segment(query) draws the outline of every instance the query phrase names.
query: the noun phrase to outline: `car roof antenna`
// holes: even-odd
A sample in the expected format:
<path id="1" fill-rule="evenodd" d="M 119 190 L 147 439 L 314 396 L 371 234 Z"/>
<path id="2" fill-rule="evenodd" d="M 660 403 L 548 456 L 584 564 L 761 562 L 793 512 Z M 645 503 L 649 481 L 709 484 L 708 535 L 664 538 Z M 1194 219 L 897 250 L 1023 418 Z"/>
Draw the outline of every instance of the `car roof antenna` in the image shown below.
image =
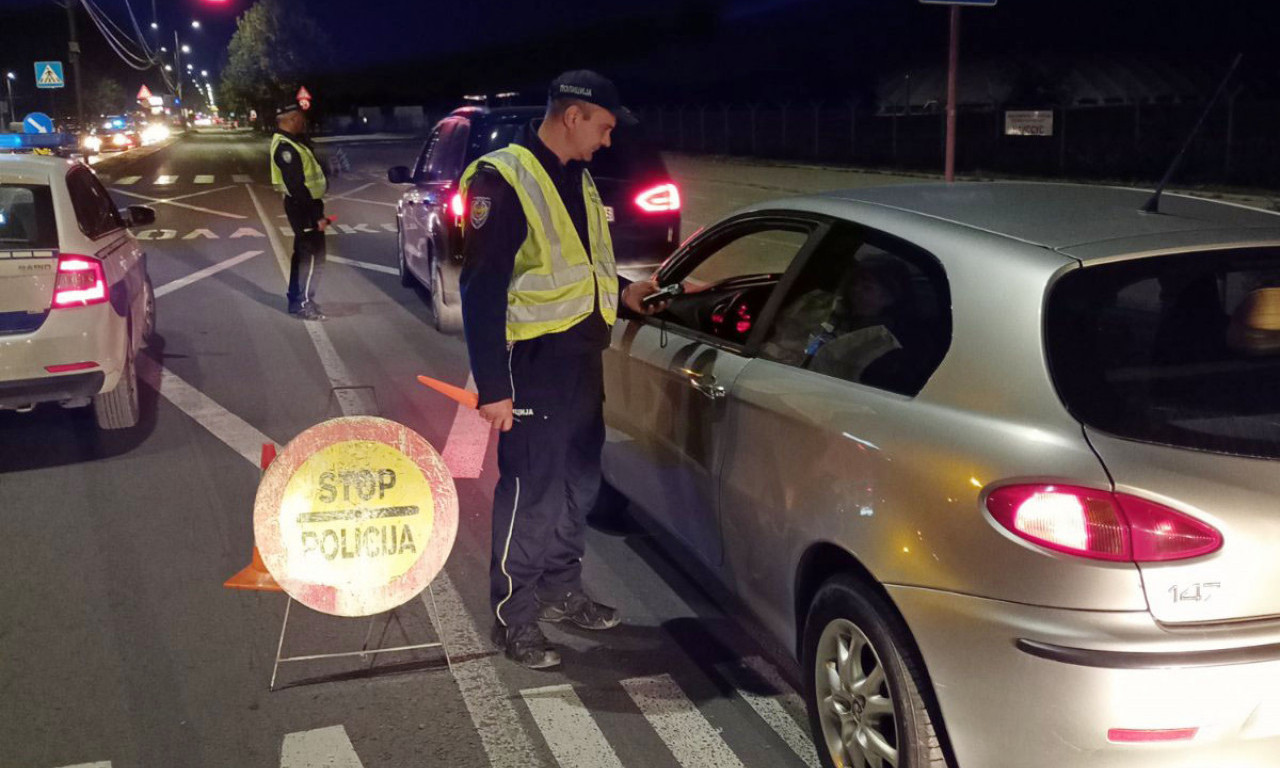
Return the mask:
<path id="1" fill-rule="evenodd" d="M 1222 95 L 1227 85 L 1242 59 L 1243 53 L 1237 53 L 1231 66 L 1185 141 L 1179 152 L 1173 160 L 1153 194 L 1142 207 L 1142 211 L 1146 213 L 1159 213 L 1158 207 L 1161 194 L 1180 166 L 1185 155 L 1195 139 L 1199 134 L 1209 114 Z"/>

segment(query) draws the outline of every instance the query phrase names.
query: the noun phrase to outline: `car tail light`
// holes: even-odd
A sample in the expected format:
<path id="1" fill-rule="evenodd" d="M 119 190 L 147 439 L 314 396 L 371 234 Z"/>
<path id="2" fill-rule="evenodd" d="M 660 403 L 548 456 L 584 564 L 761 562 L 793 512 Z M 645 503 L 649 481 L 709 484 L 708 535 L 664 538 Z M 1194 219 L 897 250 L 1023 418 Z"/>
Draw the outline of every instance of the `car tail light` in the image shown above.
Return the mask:
<path id="1" fill-rule="evenodd" d="M 1113 742 L 1132 743 L 1143 743 L 1181 741 L 1194 739 L 1198 732 L 1198 728 L 1165 729 L 1127 729 L 1113 728 L 1108 731 L 1108 740 Z"/>
<path id="2" fill-rule="evenodd" d="M 86 306 L 106 302 L 108 298 L 108 291 L 102 264 L 93 258 L 65 255 L 59 257 L 57 268 L 53 300 L 54 307 Z"/>
<path id="3" fill-rule="evenodd" d="M 1066 485 L 1011 485 L 994 490 L 986 500 L 987 509 L 1002 526 L 1021 538 L 1056 551 L 1099 560 L 1134 562 L 1155 562 L 1192 558 L 1216 551 L 1222 544 L 1222 536 L 1216 529 L 1175 510 L 1126 494 Z"/>
<path id="4" fill-rule="evenodd" d="M 450 209 L 454 216 L 458 218 L 463 218 L 465 211 L 465 201 L 461 192 L 455 192 L 452 197 L 450 203 Z"/>
<path id="5" fill-rule="evenodd" d="M 635 199 L 636 205 L 646 212 L 651 213 L 668 212 L 680 210 L 681 202 L 679 191 L 675 184 L 669 183 L 664 183 L 641 192 Z"/>

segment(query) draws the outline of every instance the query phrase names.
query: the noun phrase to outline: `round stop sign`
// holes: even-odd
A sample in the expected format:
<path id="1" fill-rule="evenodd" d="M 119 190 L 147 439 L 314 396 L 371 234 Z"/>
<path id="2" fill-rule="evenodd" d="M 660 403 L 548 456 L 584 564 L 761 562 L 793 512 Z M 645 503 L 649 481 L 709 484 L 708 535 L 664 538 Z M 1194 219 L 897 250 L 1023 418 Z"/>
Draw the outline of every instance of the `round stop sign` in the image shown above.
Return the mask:
<path id="1" fill-rule="evenodd" d="M 265 565 L 284 591 L 299 602 L 318 611 L 338 616 L 366 616 L 390 610 L 417 596 L 443 567 L 456 537 L 458 506 L 453 479 L 439 454 L 421 436 L 402 424 L 375 417 L 344 417 L 309 428 L 288 444 L 264 473 L 255 499 L 254 534 Z"/>

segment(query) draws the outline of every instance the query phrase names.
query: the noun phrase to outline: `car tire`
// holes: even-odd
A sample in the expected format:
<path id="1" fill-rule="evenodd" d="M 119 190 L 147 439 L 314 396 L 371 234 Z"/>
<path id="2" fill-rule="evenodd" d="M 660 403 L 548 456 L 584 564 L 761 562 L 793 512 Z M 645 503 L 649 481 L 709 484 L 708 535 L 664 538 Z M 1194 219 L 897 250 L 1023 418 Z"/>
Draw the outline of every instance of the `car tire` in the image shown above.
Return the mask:
<path id="1" fill-rule="evenodd" d="M 947 760 L 924 697 L 930 686 L 908 630 L 886 600 L 852 577 L 841 575 L 821 585 L 810 605 L 804 628 L 802 656 L 806 704 L 818 754 L 824 767 L 896 765 L 900 768 L 945 768 Z M 885 759 L 886 747 L 893 750 L 897 760 Z"/>
<path id="2" fill-rule="evenodd" d="M 443 272 L 443 268 L 437 261 L 433 260 L 431 285 L 429 291 L 431 296 L 433 316 L 435 327 L 442 334 L 455 335 L 462 331 L 462 320 L 460 308 L 446 304 Z"/>
<path id="3" fill-rule="evenodd" d="M 156 332 L 157 303 L 152 282 L 149 275 L 144 278 L 143 319 L 141 342 L 143 348 L 148 347 L 154 339 Z"/>
<path id="4" fill-rule="evenodd" d="M 403 238 L 404 237 L 401 219 L 397 216 L 397 235 L 398 257 L 398 266 L 400 283 L 404 287 L 412 287 L 417 281 L 408 267 Z"/>
<path id="5" fill-rule="evenodd" d="M 140 419 L 140 407 L 136 361 L 136 354 L 131 339 L 127 339 L 125 367 L 115 388 L 110 391 L 93 396 L 93 410 L 98 427 L 105 430 L 127 429 L 136 426 Z"/>

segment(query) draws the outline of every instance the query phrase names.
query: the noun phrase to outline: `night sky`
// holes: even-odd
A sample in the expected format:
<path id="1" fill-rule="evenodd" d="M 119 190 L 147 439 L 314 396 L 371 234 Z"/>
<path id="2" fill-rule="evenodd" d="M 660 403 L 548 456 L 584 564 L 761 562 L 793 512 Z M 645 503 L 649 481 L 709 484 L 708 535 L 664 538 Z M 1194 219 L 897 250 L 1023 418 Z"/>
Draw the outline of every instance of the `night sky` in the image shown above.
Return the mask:
<path id="1" fill-rule="evenodd" d="M 646 1 L 569 0 L 306 0 L 305 5 L 332 37 L 331 68 L 316 75 L 317 97 L 330 103 L 455 103 L 464 92 L 517 89 L 537 102 L 548 79 L 564 68 L 593 67 L 617 79 L 626 100 L 641 106 L 686 101 L 844 101 L 867 93 L 879 78 L 904 66 L 943 65 L 946 55 L 947 9 L 910 0 L 657 0 Z M 1149 54 L 1225 67 L 1233 51 L 1246 51 L 1246 67 L 1270 77 L 1276 66 L 1274 38 L 1280 28 L 1280 4 L 1269 0 L 1001 0 L 996 8 L 964 11 L 963 58 L 1070 56 L 1104 53 Z M 0 67 L 15 70 L 24 80 L 17 87 L 31 89 L 31 62 L 38 58 L 64 58 L 66 14 L 50 0 L 0 0 Z M 174 25 L 195 49 L 195 66 L 216 71 L 238 16 L 252 0 L 155 0 L 164 34 L 171 43 Z M 156 73 L 138 74 L 120 65 L 83 14 L 80 23 L 86 61 L 95 73 L 110 72 L 131 91 L 143 82 L 158 85 Z M 122 26 L 129 24 L 125 0 L 97 0 L 98 5 Z M 151 21 L 151 0 L 131 0 L 145 30 Z M 191 18 L 201 19 L 203 30 L 190 30 Z"/>

